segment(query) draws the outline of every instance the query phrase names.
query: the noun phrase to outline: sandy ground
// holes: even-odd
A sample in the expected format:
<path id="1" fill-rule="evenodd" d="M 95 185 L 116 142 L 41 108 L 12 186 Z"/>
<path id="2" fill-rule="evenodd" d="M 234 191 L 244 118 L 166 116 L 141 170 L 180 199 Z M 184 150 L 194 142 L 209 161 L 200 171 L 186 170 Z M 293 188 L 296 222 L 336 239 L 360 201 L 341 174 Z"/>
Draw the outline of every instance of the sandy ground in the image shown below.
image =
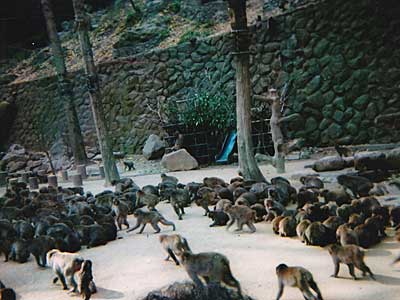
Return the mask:
<path id="1" fill-rule="evenodd" d="M 342 300 L 351 299 L 399 299 L 400 289 L 400 265 L 394 266 L 390 264 L 400 251 L 400 244 L 389 238 L 377 246 L 367 251 L 366 262 L 376 275 L 376 282 L 366 278 L 356 281 L 351 280 L 346 266 L 342 268 L 337 279 L 329 277 L 333 271 L 333 265 L 327 251 L 318 247 L 307 247 L 295 238 L 281 238 L 273 234 L 269 223 L 256 223 L 257 233 L 251 234 L 245 231 L 240 233 L 228 232 L 223 228 L 209 228 L 210 220 L 203 216 L 203 209 L 194 206 L 188 209 L 183 221 L 179 221 L 168 203 L 157 206 L 167 219 L 174 221 L 177 226 L 177 232 L 185 236 L 194 252 L 215 251 L 225 254 L 230 260 L 233 274 L 241 283 L 244 291 L 257 299 L 274 299 L 277 292 L 277 284 L 274 269 L 278 263 L 304 266 L 313 273 L 325 299 L 329 300 L 338 299 Z M 150 291 L 174 282 L 188 279 L 184 269 L 171 262 L 164 262 L 165 254 L 158 243 L 158 237 L 149 226 L 143 234 L 119 232 L 120 239 L 109 243 L 105 246 L 80 251 L 84 257 L 93 261 L 95 281 L 99 290 L 92 299 L 139 299 Z M 19 299 L 30 300 L 39 300 L 78 299 L 78 295 L 69 295 L 58 286 L 51 283 L 53 275 L 50 269 L 39 269 L 31 257 L 28 263 L 22 264 L 0 261 L 0 278 L 3 282 L 16 290 Z M 183 182 L 199 181 L 206 176 L 218 176 L 227 179 L 236 176 L 236 167 L 217 167 L 186 172 L 171 173 Z M 156 184 L 160 181 L 158 175 L 134 177 L 135 182 L 141 186 L 147 184 Z M 308 169 L 304 171 L 303 166 L 309 162 L 289 162 L 287 176 L 297 172 L 313 172 Z M 302 299 L 300 291 L 287 287 L 283 299 L 289 300 Z M 104 189 L 101 181 L 92 181 L 85 184 L 85 189 L 97 192 Z M 267 179 L 275 175 L 272 166 L 261 166 L 263 172 Z M 172 233 L 171 227 L 162 227 L 162 233 Z M 130 224 L 135 224 L 134 217 L 129 217 Z"/>

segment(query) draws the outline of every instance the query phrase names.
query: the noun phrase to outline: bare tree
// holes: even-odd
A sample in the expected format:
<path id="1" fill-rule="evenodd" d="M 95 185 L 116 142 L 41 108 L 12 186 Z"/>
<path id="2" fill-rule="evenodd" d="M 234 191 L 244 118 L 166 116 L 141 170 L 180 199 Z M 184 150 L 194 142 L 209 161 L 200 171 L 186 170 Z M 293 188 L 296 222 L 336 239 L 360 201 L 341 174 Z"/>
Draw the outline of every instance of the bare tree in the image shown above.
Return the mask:
<path id="1" fill-rule="evenodd" d="M 92 49 L 88 32 L 90 21 L 89 17 L 85 11 L 84 0 L 73 0 L 73 5 L 75 13 L 76 30 L 77 30 L 82 53 L 85 64 L 85 73 L 86 71 L 91 106 L 95 124 L 96 132 L 104 166 L 106 185 L 109 185 L 114 180 L 118 180 L 119 176 L 112 150 L 111 141 L 105 116 L 98 74 L 95 66 Z"/>
<path id="2" fill-rule="evenodd" d="M 71 85 L 67 77 L 67 70 L 61 44 L 57 31 L 54 13 L 53 13 L 51 5 L 51 0 L 41 0 L 43 14 L 45 18 L 49 40 L 50 40 L 50 46 L 53 58 L 53 63 L 57 74 L 58 84 L 58 89 L 65 109 L 68 133 L 68 139 L 75 161 L 75 165 L 84 164 L 87 162 L 87 157 L 85 151 L 83 139 L 76 110 L 73 101 L 73 95 Z"/>
<path id="3" fill-rule="evenodd" d="M 239 161 L 239 167 L 244 179 L 249 180 L 264 181 L 265 179 L 260 170 L 255 160 L 252 140 L 251 121 L 251 90 L 249 64 L 249 47 L 250 41 L 247 23 L 246 6 L 246 0 L 228 0 L 230 12 L 232 32 L 234 33 L 236 45 L 235 56 L 236 60 L 236 94 L 237 129 L 238 133 L 237 138 Z"/>

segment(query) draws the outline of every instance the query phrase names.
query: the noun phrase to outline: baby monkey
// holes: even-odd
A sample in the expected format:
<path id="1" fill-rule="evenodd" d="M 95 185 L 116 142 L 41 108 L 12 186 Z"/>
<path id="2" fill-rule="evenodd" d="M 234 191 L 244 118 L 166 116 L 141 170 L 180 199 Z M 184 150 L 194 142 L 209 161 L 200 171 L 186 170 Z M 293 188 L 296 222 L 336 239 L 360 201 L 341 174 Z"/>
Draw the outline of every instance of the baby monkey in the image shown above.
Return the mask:
<path id="1" fill-rule="evenodd" d="M 186 239 L 180 235 L 178 234 L 164 235 L 164 234 L 159 236 L 159 240 L 161 244 L 164 249 L 168 254 L 168 255 L 165 260 L 167 261 L 171 258 L 173 259 L 176 264 L 176 265 L 180 265 L 180 263 L 176 256 L 181 256 L 184 251 L 188 251 L 191 252 L 191 250 Z"/>
<path id="2" fill-rule="evenodd" d="M 276 267 L 276 273 L 278 278 L 279 290 L 277 295 L 276 300 L 279 300 L 282 296 L 285 286 L 298 287 L 306 300 L 323 300 L 321 293 L 310 271 L 302 267 L 290 267 L 285 264 L 281 264 Z M 316 292 L 317 297 L 311 292 L 310 288 Z"/>

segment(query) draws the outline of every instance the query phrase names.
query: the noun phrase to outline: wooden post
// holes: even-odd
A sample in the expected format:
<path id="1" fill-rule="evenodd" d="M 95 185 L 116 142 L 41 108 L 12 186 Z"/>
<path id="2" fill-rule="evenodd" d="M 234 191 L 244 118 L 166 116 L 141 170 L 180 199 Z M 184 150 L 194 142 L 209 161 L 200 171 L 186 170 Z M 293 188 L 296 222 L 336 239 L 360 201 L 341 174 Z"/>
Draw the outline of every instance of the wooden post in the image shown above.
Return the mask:
<path id="1" fill-rule="evenodd" d="M 93 54 L 88 31 L 90 24 L 90 20 L 88 16 L 85 12 L 84 4 L 84 0 L 73 0 L 73 4 L 75 15 L 76 28 L 78 33 L 82 54 L 85 64 L 85 72 L 87 77 L 87 81 L 91 105 L 96 132 L 104 165 L 106 185 L 110 185 L 113 180 L 117 180 L 120 179 L 113 155 L 111 140 L 109 133 L 108 126 L 105 116 L 98 75 L 94 61 Z"/>
<path id="2" fill-rule="evenodd" d="M 61 173 L 62 180 L 65 182 L 67 182 L 69 178 L 68 177 L 68 171 L 66 170 L 62 170 Z"/>
<path id="3" fill-rule="evenodd" d="M 48 185 L 53 187 L 57 187 L 58 186 L 58 182 L 57 177 L 56 175 L 49 175 L 48 178 Z"/>
<path id="4" fill-rule="evenodd" d="M 8 172 L 4 171 L 0 171 L 0 186 L 5 186 L 7 184 L 7 180 Z"/>
<path id="5" fill-rule="evenodd" d="M 81 176 L 83 180 L 87 179 L 88 176 L 87 175 L 86 166 L 84 165 L 78 165 L 77 167 L 77 171 Z"/>
<path id="6" fill-rule="evenodd" d="M 79 187 L 83 186 L 83 183 L 82 178 L 80 174 L 73 174 L 75 175 L 71 175 L 71 178 L 73 183 L 73 187 Z"/>
<path id="7" fill-rule="evenodd" d="M 30 189 L 35 190 L 39 188 L 39 181 L 37 177 L 29 177 L 29 185 Z"/>
<path id="8" fill-rule="evenodd" d="M 237 140 L 239 160 L 239 168 L 243 176 L 247 180 L 266 181 L 260 170 L 255 159 L 252 140 L 251 119 L 251 86 L 249 66 L 249 52 L 250 38 L 247 24 L 246 5 L 246 0 L 228 0 L 231 19 L 231 26 L 235 41 L 235 52 L 232 54 L 235 55 L 236 71 L 236 104 L 237 126 Z"/>
<path id="9" fill-rule="evenodd" d="M 99 166 L 99 170 L 100 176 L 103 180 L 105 177 L 104 166 Z"/>

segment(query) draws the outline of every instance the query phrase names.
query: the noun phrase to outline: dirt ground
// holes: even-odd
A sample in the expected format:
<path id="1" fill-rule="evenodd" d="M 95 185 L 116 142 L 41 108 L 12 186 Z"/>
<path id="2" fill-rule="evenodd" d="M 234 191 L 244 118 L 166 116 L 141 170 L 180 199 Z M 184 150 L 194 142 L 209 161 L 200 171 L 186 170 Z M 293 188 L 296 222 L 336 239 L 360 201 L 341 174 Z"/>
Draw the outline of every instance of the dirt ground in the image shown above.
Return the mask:
<path id="1" fill-rule="evenodd" d="M 227 232 L 224 227 L 216 228 L 209 228 L 210 220 L 203 216 L 203 209 L 194 206 L 188 209 L 183 221 L 179 221 L 169 204 L 161 204 L 157 207 L 167 219 L 174 221 L 177 226 L 177 232 L 185 236 L 194 252 L 211 251 L 221 252 L 229 258 L 234 276 L 240 281 L 244 291 L 258 300 L 274 299 L 277 292 L 277 282 L 274 269 L 280 263 L 304 266 L 312 272 L 321 290 L 325 300 L 370 299 L 398 300 L 400 292 L 400 265 L 390 265 L 396 255 L 400 254 L 400 245 L 390 237 L 376 247 L 367 250 L 366 263 L 376 275 L 377 282 L 366 278 L 355 281 L 350 278 L 347 267 L 342 267 L 339 274 L 340 278 L 331 278 L 333 264 L 327 251 L 318 247 L 306 247 L 296 238 L 281 238 L 272 233 L 271 224 L 261 223 L 256 224 L 257 232 L 253 234 L 248 233 L 247 229 L 242 233 Z M 81 251 L 82 256 L 93 261 L 94 278 L 98 288 L 98 292 L 92 299 L 139 299 L 150 291 L 176 281 L 189 280 L 182 267 L 177 267 L 174 263 L 164 261 L 165 255 L 158 242 L 158 237 L 149 226 L 142 235 L 123 231 L 118 234 L 122 239 L 111 242 L 104 246 Z M 0 279 L 7 285 L 15 289 L 19 299 L 30 300 L 38 300 L 79 299 L 77 295 L 68 295 L 60 286 L 52 284 L 53 275 L 50 269 L 39 269 L 31 256 L 29 263 L 22 264 L 0 261 Z M 236 176 L 236 166 L 210 168 L 186 172 L 171 173 L 182 182 L 199 181 L 206 176 L 217 176 L 227 179 Z M 285 176 L 296 179 L 295 173 L 314 172 L 309 169 L 303 169 L 303 165 L 310 162 L 289 162 Z M 159 183 L 159 175 L 148 175 L 133 178 L 139 186 Z M 282 299 L 292 300 L 303 298 L 297 289 L 287 288 Z M 95 193 L 104 189 L 100 181 L 89 181 L 84 188 Z M 276 174 L 271 166 L 262 166 L 262 171 L 268 179 Z M 172 233 L 171 228 L 162 226 L 162 233 Z M 136 223 L 132 215 L 129 219 L 131 224 Z M 355 273 L 360 276 L 360 272 Z"/>

